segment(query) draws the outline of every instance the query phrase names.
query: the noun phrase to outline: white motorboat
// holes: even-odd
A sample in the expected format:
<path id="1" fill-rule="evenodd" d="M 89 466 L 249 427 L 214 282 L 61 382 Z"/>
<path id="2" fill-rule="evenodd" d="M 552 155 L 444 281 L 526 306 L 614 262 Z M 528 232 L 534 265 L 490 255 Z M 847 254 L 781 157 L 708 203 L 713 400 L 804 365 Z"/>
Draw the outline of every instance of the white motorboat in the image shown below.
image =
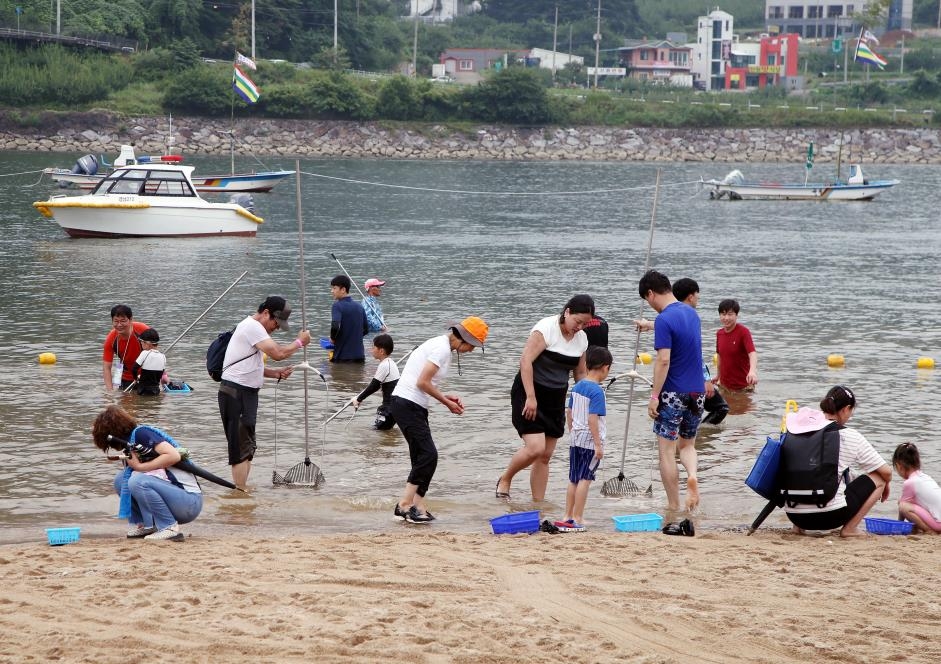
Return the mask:
<path id="1" fill-rule="evenodd" d="M 899 184 L 899 180 L 867 180 L 863 175 L 861 167 L 853 163 L 850 167 L 850 176 L 845 182 L 841 181 L 830 183 L 783 183 L 747 181 L 739 170 L 734 170 L 721 180 L 702 180 L 702 185 L 710 189 L 710 198 L 716 199 L 741 200 L 755 199 L 774 200 L 847 201 L 871 200 L 879 194 Z"/>
<path id="2" fill-rule="evenodd" d="M 192 183 L 198 192 L 206 193 L 269 192 L 280 181 L 294 174 L 294 170 L 279 170 L 248 173 L 236 173 L 225 175 L 191 176 Z M 78 159 L 72 169 L 54 168 L 45 168 L 42 173 L 48 175 L 62 187 L 73 187 L 85 190 L 93 190 L 107 175 L 99 172 L 99 160 L 91 153 Z M 133 145 L 123 145 L 119 155 L 114 161 L 114 167 L 132 164 L 173 163 L 179 164 L 182 160 L 181 155 L 135 156 Z M 103 156 L 101 161 L 107 166 Z"/>
<path id="3" fill-rule="evenodd" d="M 177 164 L 155 163 L 151 164 L 136 164 L 118 167 L 102 180 L 90 194 L 72 197 L 59 195 L 32 204 L 44 216 L 52 218 L 72 237 L 161 237 L 254 236 L 263 219 L 254 214 L 254 204 L 249 194 L 236 194 L 231 202 L 221 203 L 206 201 L 198 195 L 191 179 L 193 167 Z"/>

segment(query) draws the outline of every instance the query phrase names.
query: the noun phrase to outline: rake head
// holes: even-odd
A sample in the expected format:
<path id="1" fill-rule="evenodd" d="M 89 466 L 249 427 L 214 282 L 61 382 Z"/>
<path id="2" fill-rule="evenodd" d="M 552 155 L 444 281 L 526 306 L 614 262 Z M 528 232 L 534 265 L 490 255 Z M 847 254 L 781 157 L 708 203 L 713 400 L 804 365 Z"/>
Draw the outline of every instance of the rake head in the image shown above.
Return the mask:
<path id="1" fill-rule="evenodd" d="M 308 458 L 305 458 L 305 460 L 291 468 L 283 476 L 276 471 L 273 471 L 272 481 L 274 485 L 281 486 L 309 487 L 316 488 L 326 480 L 325 479 L 319 467 Z"/>
<path id="2" fill-rule="evenodd" d="M 637 484 L 620 473 L 617 477 L 612 478 L 604 482 L 601 489 L 601 495 L 608 497 L 619 497 L 643 495 L 653 496 L 652 484 L 645 489 L 641 489 Z"/>

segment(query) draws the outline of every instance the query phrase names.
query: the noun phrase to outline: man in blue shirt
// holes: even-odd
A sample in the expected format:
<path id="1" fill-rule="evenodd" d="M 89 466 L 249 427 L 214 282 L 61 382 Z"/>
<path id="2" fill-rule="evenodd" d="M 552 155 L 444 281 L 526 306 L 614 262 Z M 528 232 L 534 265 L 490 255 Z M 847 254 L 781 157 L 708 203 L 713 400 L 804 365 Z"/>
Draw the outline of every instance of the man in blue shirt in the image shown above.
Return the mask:
<path id="1" fill-rule="evenodd" d="M 352 284 L 347 275 L 337 275 L 330 282 L 332 294 L 335 300 L 332 306 L 330 338 L 335 346 L 331 362 L 365 362 L 365 354 L 363 338 L 368 332 L 368 327 L 365 311 L 362 304 L 354 301 L 348 294 Z"/>
<path id="2" fill-rule="evenodd" d="M 649 270 L 639 282 L 639 295 L 659 314 L 654 322 L 654 344 L 657 354 L 654 365 L 652 393 L 648 406 L 648 414 L 654 421 L 653 429 L 658 437 L 660 474 L 668 500 L 668 510 L 680 509 L 679 475 L 676 463 L 676 452 L 687 473 L 687 488 L 686 509 L 691 510 L 698 506 L 699 500 L 695 439 L 702 414 L 705 395 L 705 381 L 702 368 L 701 326 L 699 316 L 693 308 L 677 300 L 672 291 L 669 278 L 654 270 Z"/>

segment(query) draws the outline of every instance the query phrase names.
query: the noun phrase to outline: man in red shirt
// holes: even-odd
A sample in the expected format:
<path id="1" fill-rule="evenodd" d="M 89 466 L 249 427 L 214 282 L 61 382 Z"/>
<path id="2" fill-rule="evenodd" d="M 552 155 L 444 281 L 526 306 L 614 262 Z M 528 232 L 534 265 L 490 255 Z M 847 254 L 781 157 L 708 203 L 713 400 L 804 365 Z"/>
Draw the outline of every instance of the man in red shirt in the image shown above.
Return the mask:
<path id="1" fill-rule="evenodd" d="M 719 316 L 722 327 L 717 331 L 716 350 L 718 357 L 718 384 L 729 390 L 735 391 L 754 388 L 758 381 L 757 369 L 758 357 L 750 331 L 745 326 L 738 324 L 737 320 L 740 309 L 739 303 L 733 299 L 724 299 L 718 305 Z"/>
<path id="2" fill-rule="evenodd" d="M 131 307 L 119 303 L 111 309 L 112 329 L 106 337 L 103 347 L 103 372 L 102 376 L 105 389 L 110 390 L 116 387 L 112 378 L 112 365 L 114 358 L 118 357 L 122 366 L 120 385 L 122 390 L 128 387 L 134 380 L 132 372 L 135 362 L 142 349 L 140 342 L 136 336 L 150 327 L 146 323 L 133 321 Z"/>

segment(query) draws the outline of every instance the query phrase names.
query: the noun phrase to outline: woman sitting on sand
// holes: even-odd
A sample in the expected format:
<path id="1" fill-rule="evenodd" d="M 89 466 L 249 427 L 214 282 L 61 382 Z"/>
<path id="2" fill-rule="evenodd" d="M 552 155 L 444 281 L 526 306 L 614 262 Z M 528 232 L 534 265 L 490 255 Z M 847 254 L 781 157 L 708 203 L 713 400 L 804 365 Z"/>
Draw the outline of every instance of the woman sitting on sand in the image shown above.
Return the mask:
<path id="1" fill-rule="evenodd" d="M 803 534 L 804 530 L 829 530 L 840 528 L 840 537 L 861 536 L 858 525 L 879 499 L 884 503 L 889 495 L 889 485 L 892 474 L 891 468 L 866 439 L 863 435 L 854 429 L 845 427 L 839 430 L 840 438 L 838 465 L 839 484 L 835 497 L 822 507 L 812 504 L 785 504 L 784 509 L 796 532 Z M 851 418 L 856 406 L 855 396 L 850 389 L 839 385 L 830 389 L 820 404 L 820 410 L 802 408 L 786 416 L 786 425 L 788 433 L 801 434 L 818 431 L 834 422 L 844 425 Z M 862 473 L 846 485 L 847 471 L 852 464 Z"/>
<path id="2" fill-rule="evenodd" d="M 92 427 L 94 445 L 103 451 L 125 451 L 125 441 L 130 442 L 129 458 L 124 461 L 124 468 L 117 473 L 114 482 L 115 491 L 121 496 L 121 505 L 118 517 L 127 518 L 131 528 L 127 533 L 127 538 L 142 538 L 149 541 L 161 540 L 182 541 L 185 537 L 178 524 L 192 522 L 200 514 L 203 500 L 197 480 L 191 473 L 172 467 L 182 459 L 177 443 L 166 434 L 152 427 L 138 424 L 128 412 L 113 404 L 97 416 Z"/>

